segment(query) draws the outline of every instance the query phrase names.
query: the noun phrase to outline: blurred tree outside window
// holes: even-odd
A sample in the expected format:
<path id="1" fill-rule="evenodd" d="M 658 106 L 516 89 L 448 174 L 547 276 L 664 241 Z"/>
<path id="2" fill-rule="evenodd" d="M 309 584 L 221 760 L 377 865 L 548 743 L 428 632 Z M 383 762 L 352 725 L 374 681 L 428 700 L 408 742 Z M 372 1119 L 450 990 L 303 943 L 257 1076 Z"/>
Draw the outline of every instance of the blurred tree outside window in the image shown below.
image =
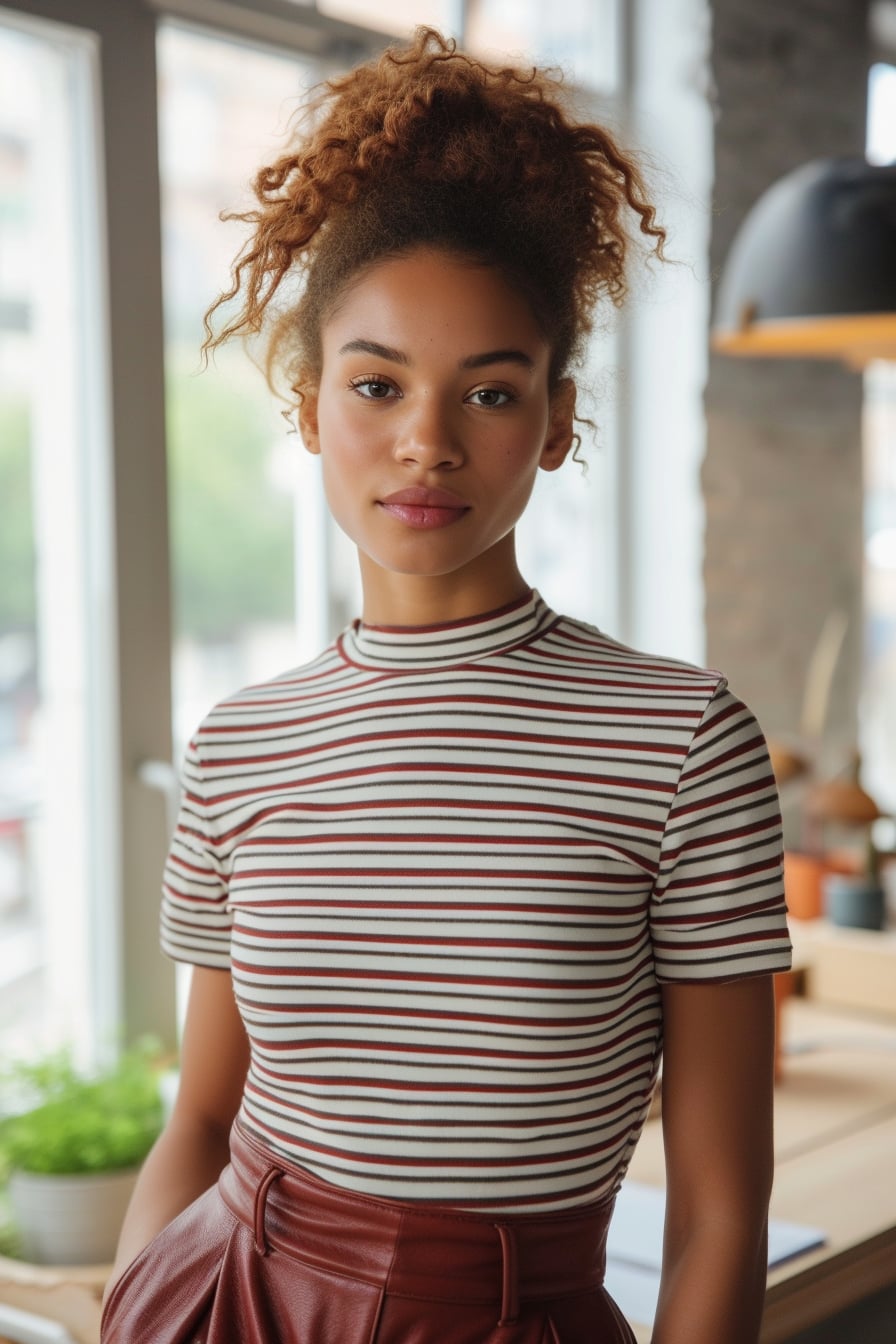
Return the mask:
<path id="1" fill-rule="evenodd" d="M 313 63 L 166 23 L 160 26 L 158 42 L 168 457 L 174 624 L 173 669 L 176 749 L 181 752 L 190 733 L 215 701 L 250 682 L 279 673 L 297 661 L 296 623 L 304 618 L 297 606 L 294 579 L 294 503 L 302 450 L 298 435 L 290 434 L 278 403 L 240 341 L 219 351 L 207 367 L 202 367 L 203 313 L 229 282 L 231 264 L 246 233 L 241 223 L 220 221 L 219 212 L 246 209 L 252 202 L 250 182 L 263 163 L 284 150 L 292 115 L 322 72 Z"/>

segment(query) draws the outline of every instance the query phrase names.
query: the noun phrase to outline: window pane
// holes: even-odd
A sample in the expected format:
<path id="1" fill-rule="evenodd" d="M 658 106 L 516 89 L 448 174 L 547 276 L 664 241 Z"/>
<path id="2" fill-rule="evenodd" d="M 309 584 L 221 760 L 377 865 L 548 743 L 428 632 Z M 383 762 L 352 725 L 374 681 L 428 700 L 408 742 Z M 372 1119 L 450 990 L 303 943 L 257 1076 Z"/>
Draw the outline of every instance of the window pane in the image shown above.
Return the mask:
<path id="1" fill-rule="evenodd" d="M 543 64 L 559 65 L 577 85 L 609 94 L 618 88 L 621 35 L 618 30 L 619 0 L 566 0 L 561 4 L 547 4 L 542 0 L 468 0 L 465 41 L 471 50 L 519 55 Z"/>
<path id="2" fill-rule="evenodd" d="M 864 768 L 864 782 L 884 812 L 896 817 L 896 366 L 882 361 L 871 365 L 866 373 L 863 434 L 865 489 L 865 634 L 860 731 Z M 896 160 L 896 66 L 878 64 L 870 71 L 867 140 L 868 157 L 879 164 Z M 893 848 L 893 834 L 880 836 L 882 843 Z"/>
<path id="3" fill-rule="evenodd" d="M 896 66 L 879 63 L 872 66 L 869 75 L 869 88 L 866 156 L 870 162 L 877 164 L 889 164 L 896 158 Z"/>
<path id="4" fill-rule="evenodd" d="M 564 0 L 563 4 L 548 5 L 542 0 L 462 0 L 395 0 L 387 7 L 375 0 L 319 0 L 316 8 L 339 19 L 407 37 L 417 25 L 433 25 L 447 35 L 461 36 L 469 50 L 560 65 L 577 84 L 606 94 L 617 90 L 620 74 L 619 0 Z"/>
<path id="5" fill-rule="evenodd" d="M 463 0 L 391 0 L 390 5 L 383 5 L 381 0 L 318 0 L 317 7 L 320 12 L 343 21 L 369 27 L 376 31 L 407 35 L 418 25 L 432 25 L 447 34 L 458 34 L 462 22 Z"/>
<path id="6" fill-rule="evenodd" d="M 880 807 L 891 815 L 896 815 L 896 368 L 882 362 L 871 366 L 865 377 L 864 453 L 865 457 L 865 640 L 862 707 L 862 734 L 865 783 Z"/>
<path id="7" fill-rule="evenodd" d="M 0 1052 L 66 1036 L 82 1049 L 94 1044 L 100 968 L 91 962 L 92 935 L 109 885 L 115 881 L 115 854 L 99 847 L 111 804 L 103 786 L 110 747 L 110 655 L 107 625 L 109 566 L 101 552 L 109 521 L 101 503 L 105 436 L 97 216 L 92 119 L 94 52 L 90 38 L 63 30 L 8 26 L 0 23 Z"/>
<path id="8" fill-rule="evenodd" d="M 322 72 L 315 64 L 172 25 L 163 25 L 158 36 L 168 439 L 175 625 L 174 666 L 175 739 L 178 751 L 213 702 L 244 684 L 276 674 L 296 662 L 306 641 L 309 655 L 323 644 L 333 623 L 341 618 L 327 601 L 327 531 L 314 477 L 306 480 L 301 443 L 282 418 L 281 408 L 239 341 L 222 349 L 205 371 L 200 366 L 203 312 L 229 281 L 230 265 L 244 235 L 242 224 L 218 220 L 221 210 L 242 210 L 252 203 L 249 184 L 260 166 L 284 150 L 291 116 Z M 297 510 L 305 523 L 298 531 L 300 556 L 294 556 Z"/>

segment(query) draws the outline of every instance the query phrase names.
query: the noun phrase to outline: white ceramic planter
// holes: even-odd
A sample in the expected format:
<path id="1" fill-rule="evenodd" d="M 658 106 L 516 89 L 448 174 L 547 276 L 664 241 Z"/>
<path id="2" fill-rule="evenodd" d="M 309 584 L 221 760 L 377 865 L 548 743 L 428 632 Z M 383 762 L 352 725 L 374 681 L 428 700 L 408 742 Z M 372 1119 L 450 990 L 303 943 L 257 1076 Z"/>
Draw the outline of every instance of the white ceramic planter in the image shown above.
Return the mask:
<path id="1" fill-rule="evenodd" d="M 136 1180 L 138 1168 L 121 1171 L 79 1175 L 48 1175 L 13 1171 L 9 1181 L 9 1197 L 22 1242 L 22 1252 L 26 1259 L 38 1264 L 72 1265 L 107 1264 L 113 1260 L 121 1225 Z"/>

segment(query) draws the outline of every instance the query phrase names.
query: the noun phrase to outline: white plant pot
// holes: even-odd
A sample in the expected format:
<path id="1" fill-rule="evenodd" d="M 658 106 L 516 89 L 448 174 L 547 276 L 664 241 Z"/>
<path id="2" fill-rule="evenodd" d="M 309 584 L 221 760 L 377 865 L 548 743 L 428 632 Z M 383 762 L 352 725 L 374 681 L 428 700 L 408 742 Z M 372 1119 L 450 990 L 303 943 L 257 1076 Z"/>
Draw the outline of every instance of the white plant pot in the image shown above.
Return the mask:
<path id="1" fill-rule="evenodd" d="M 113 1261 L 123 1219 L 140 1168 L 119 1171 L 72 1175 L 49 1175 L 16 1171 L 9 1177 L 9 1195 L 25 1258 L 37 1264 L 73 1265 L 102 1265 Z"/>

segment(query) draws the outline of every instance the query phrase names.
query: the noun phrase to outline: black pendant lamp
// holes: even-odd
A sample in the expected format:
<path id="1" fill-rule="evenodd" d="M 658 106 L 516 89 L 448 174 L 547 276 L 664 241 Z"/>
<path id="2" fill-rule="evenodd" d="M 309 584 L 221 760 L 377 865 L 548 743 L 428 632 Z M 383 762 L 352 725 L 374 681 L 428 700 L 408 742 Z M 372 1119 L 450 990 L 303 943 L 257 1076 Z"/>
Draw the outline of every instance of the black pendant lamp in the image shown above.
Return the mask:
<path id="1" fill-rule="evenodd" d="M 876 358 L 896 359 L 896 163 L 880 167 L 857 158 L 834 158 L 810 162 L 793 171 L 769 188 L 749 212 L 734 240 L 720 282 L 712 341 L 715 350 L 731 355 L 840 359 L 857 368 Z"/>

